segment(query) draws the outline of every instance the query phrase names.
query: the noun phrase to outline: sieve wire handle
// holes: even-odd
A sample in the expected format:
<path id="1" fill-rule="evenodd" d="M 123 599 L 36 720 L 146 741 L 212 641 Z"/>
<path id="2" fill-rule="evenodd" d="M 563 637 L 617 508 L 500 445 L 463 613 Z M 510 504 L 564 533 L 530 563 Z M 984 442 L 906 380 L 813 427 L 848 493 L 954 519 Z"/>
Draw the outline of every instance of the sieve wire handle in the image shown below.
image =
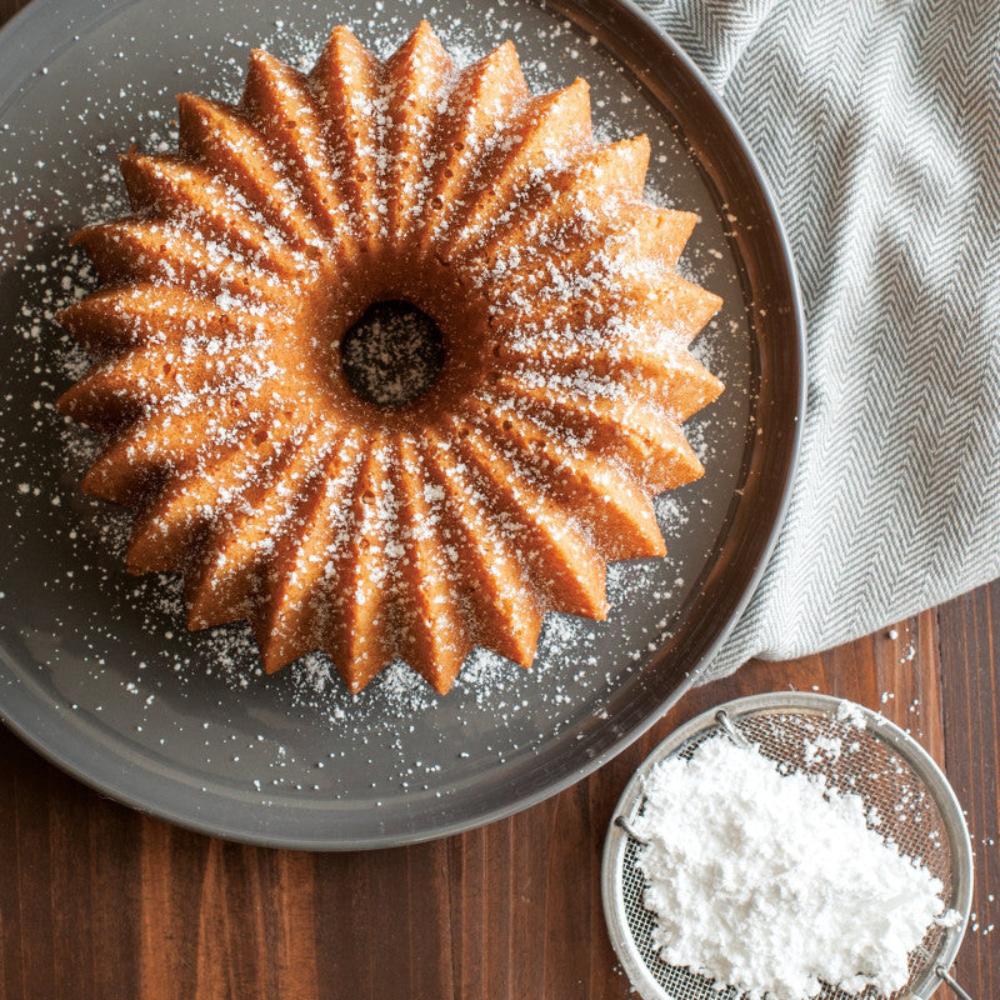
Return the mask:
<path id="1" fill-rule="evenodd" d="M 624 831 L 629 837 L 646 846 L 649 842 L 649 840 L 637 833 L 629 820 L 623 815 L 617 815 L 614 820 L 614 824 Z"/>
<path id="2" fill-rule="evenodd" d="M 743 749 L 748 750 L 752 748 L 750 743 L 742 733 L 736 726 L 725 709 L 719 709 L 715 715 L 716 721 L 721 728 L 733 743 Z"/>
<path id="3" fill-rule="evenodd" d="M 947 984 L 955 995 L 961 1000 L 973 1000 L 972 996 L 956 981 L 942 965 L 937 965 L 934 970 L 940 978 Z"/>
<path id="4" fill-rule="evenodd" d="M 975 1000 L 950 974 L 947 968 L 943 964 L 939 963 L 934 966 L 934 972 L 952 991 L 959 1000 Z M 916 951 L 924 960 L 930 961 L 932 956 L 928 950 L 923 946 L 919 946 Z"/>

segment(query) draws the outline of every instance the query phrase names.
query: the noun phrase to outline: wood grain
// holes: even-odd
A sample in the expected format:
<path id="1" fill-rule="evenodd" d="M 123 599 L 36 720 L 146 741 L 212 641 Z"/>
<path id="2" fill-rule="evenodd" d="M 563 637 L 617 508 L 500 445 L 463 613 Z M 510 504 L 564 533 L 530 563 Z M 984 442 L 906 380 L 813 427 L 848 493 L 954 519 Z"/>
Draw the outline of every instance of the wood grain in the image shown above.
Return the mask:
<path id="1" fill-rule="evenodd" d="M 209 839 L 139 815 L 93 793 L 41 760 L 7 731 L 0 735 L 0 1000 L 131 1000 L 212 1000 L 258 998 L 273 1000 L 531 1000 L 622 1000 L 630 994 L 607 940 L 600 904 L 598 876 L 602 841 L 615 801 L 632 772 L 651 748 L 682 720 L 733 696 L 790 687 L 825 691 L 877 708 L 912 731 L 947 770 L 967 810 L 975 844 L 978 932 L 969 933 L 955 972 L 979 1000 L 1000 996 L 1000 933 L 984 933 L 992 921 L 1000 925 L 1000 905 L 988 896 L 999 892 L 1000 704 L 995 656 L 1000 643 L 1000 583 L 898 625 L 898 639 L 876 635 L 794 663 L 750 664 L 733 677 L 691 693 L 642 740 L 583 783 L 531 810 L 491 826 L 437 843 L 368 854 L 317 855 L 256 849 Z M 19 0 L 0 0 L 0 22 L 23 5 Z"/>

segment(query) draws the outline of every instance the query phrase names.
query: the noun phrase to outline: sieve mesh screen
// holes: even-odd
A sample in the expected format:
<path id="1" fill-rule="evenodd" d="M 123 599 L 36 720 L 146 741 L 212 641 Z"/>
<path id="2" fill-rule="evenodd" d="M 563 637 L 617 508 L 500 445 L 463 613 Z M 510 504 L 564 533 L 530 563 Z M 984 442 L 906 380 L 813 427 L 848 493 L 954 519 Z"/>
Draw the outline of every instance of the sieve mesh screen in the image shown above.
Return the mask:
<path id="1" fill-rule="evenodd" d="M 740 732 L 767 756 L 787 768 L 810 774 L 821 774 L 835 789 L 860 795 L 867 809 L 874 807 L 880 820 L 876 830 L 897 845 L 900 852 L 918 860 L 944 884 L 942 899 L 950 906 L 954 895 L 952 851 L 944 816 L 922 779 L 892 744 L 879 735 L 879 725 L 857 728 L 851 722 L 822 711 L 765 710 L 734 719 Z M 633 945 L 643 963 L 669 1000 L 739 1000 L 735 988 L 721 990 L 713 980 L 662 962 L 652 941 L 653 917 L 642 901 L 646 880 L 635 864 L 640 845 L 628 837 L 621 868 L 621 889 L 627 928 Z M 914 953 L 910 957 L 910 979 L 907 985 L 884 1000 L 903 1000 L 931 963 Z M 689 759 L 700 743 L 720 732 L 711 725 L 684 742 L 674 753 Z M 930 956 L 936 955 L 945 930 L 936 926 L 929 930 L 922 944 Z M 856 1000 L 859 994 L 849 994 L 830 986 L 819 995 L 824 1000 Z M 885 996 L 870 988 L 860 995 L 867 1000 L 881 1000 Z"/>

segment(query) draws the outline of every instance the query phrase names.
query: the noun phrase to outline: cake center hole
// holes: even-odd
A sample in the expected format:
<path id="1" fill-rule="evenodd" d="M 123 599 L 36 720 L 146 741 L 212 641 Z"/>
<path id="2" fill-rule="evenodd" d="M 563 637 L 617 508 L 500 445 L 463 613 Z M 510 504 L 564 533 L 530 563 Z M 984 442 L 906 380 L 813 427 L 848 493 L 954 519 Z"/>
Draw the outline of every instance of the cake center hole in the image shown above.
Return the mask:
<path id="1" fill-rule="evenodd" d="M 420 397 L 436 383 L 444 366 L 445 357 L 443 335 L 436 322 L 427 314 L 408 302 L 399 299 L 374 303 L 345 334 L 340 345 L 343 372 L 348 385 L 361 399 L 383 407 L 400 407 Z"/>

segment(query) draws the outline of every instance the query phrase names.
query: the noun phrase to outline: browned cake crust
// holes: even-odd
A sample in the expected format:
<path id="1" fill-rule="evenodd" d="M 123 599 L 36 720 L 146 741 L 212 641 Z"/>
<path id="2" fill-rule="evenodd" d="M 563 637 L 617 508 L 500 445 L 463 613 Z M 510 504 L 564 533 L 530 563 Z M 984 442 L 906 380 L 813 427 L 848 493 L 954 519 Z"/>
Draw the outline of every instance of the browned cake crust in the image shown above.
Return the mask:
<path id="1" fill-rule="evenodd" d="M 719 395 L 723 386 L 685 348 L 721 303 L 673 270 L 696 217 L 641 202 L 650 146 L 644 135 L 605 146 L 592 140 L 587 83 L 539 96 L 530 94 L 509 41 L 467 69 L 457 67 L 425 22 L 382 64 L 344 27 L 335 27 L 313 71 L 305 76 L 262 51 L 253 51 L 242 102 L 236 108 L 186 94 L 180 97 L 181 151 L 176 155 L 127 154 L 121 163 L 134 214 L 77 233 L 106 287 L 64 311 L 60 321 L 99 357 L 92 370 L 58 401 L 62 412 L 115 433 L 82 482 L 87 493 L 140 508 L 126 561 L 131 572 L 184 572 L 192 630 L 244 619 L 252 623 L 268 672 L 316 649 L 329 653 L 351 691 L 361 690 L 391 659 L 402 657 L 442 694 L 450 688 L 470 647 L 478 643 L 528 666 L 547 609 L 605 618 L 605 561 L 665 553 L 650 497 L 703 474 L 680 424 Z M 372 302 L 405 299 L 435 319 L 444 337 L 444 366 L 435 384 L 404 406 L 384 406 L 363 400 L 347 383 L 340 357 L 341 339 Z"/>

